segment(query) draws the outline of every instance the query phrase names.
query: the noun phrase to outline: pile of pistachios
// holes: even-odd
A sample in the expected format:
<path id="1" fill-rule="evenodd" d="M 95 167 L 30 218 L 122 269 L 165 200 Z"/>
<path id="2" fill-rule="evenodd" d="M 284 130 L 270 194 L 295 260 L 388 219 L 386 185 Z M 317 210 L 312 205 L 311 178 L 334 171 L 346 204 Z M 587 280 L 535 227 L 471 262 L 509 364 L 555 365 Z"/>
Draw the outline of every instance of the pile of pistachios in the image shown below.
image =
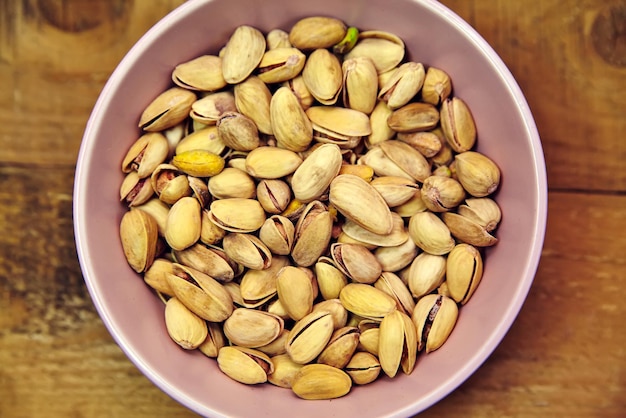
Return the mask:
<path id="1" fill-rule="evenodd" d="M 173 67 L 171 87 L 157 95 L 139 118 L 140 137 L 131 145 L 122 162 L 121 202 L 128 207 L 120 222 L 120 238 L 127 261 L 164 302 L 164 328 L 180 347 L 216 358 L 220 371 L 246 385 L 268 382 L 289 389 L 303 399 L 329 399 L 346 395 L 352 386 L 373 382 L 381 375 L 411 374 L 420 352 L 428 353 L 441 347 L 454 328 L 460 308 L 471 299 L 483 274 L 483 248 L 497 244 L 494 232 L 501 218 L 500 208 L 492 198 L 500 183 L 500 170 L 492 160 L 475 150 L 477 130 L 468 105 L 454 94 L 450 76 L 442 69 L 406 60 L 404 42 L 394 34 L 377 30 L 360 31 L 333 17 L 307 17 L 295 23 L 289 32 L 277 28 L 266 34 L 250 26 L 238 26 L 222 49 Z"/>

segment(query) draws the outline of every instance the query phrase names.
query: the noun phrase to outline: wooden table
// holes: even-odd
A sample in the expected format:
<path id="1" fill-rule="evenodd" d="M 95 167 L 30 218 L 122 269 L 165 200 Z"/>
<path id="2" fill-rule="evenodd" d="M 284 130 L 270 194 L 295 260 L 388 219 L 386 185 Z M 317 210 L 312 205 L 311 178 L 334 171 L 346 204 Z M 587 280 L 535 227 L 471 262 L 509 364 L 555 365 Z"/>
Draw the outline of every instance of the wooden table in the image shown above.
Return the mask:
<path id="1" fill-rule="evenodd" d="M 549 217 L 546 240 L 537 276 L 520 316 L 493 355 L 459 389 L 424 413 L 425 417 L 456 416 L 487 417 L 626 417 L 626 347 L 624 287 L 626 276 L 626 2 L 622 0 L 444 0 L 446 4 L 476 28 L 504 59 L 524 91 L 538 124 L 546 157 L 549 182 Z M 134 42 L 153 24 L 183 0 L 1 0 L 0 5 L 0 417 L 186 417 L 195 416 L 157 388 L 135 368 L 116 345 L 96 313 L 81 276 L 72 232 L 72 193 L 74 169 L 83 130 L 96 98 L 113 69 Z"/>

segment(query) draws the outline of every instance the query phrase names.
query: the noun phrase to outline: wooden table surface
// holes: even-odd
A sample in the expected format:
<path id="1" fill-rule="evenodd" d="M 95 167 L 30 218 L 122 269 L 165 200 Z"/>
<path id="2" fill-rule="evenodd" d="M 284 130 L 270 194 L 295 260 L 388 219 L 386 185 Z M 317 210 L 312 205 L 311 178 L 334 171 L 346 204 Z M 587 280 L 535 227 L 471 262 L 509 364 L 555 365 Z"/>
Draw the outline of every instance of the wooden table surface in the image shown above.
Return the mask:
<path id="1" fill-rule="evenodd" d="M 423 417 L 626 417 L 626 308 L 624 286 L 626 282 L 626 7 L 625 0 L 446 0 L 442 1 L 476 28 L 504 59 L 524 91 L 537 122 L 545 151 L 549 183 L 549 217 L 545 244 L 536 279 L 520 315 L 496 351 L 460 388 L 424 413 Z M 125 53 L 149 27 L 184 0 L 0 0 L 0 417 L 190 417 L 195 415 L 167 396 L 142 375 L 115 344 L 94 309 L 79 269 L 72 228 L 72 193 L 75 164 L 85 123 L 105 81 Z"/>

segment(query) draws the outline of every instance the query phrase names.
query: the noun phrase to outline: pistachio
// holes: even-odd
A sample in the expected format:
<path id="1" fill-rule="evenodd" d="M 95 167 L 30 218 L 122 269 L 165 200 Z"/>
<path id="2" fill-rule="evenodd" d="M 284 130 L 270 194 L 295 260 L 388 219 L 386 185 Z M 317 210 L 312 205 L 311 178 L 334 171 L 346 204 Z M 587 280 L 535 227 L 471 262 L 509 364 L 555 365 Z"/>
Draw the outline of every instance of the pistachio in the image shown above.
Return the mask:
<path id="1" fill-rule="evenodd" d="M 431 294 L 423 297 L 417 303 L 415 309 L 411 318 L 416 327 L 418 343 L 417 348 L 420 352 L 424 347 L 427 354 L 441 347 L 452 331 L 456 323 L 458 315 L 458 309 L 456 303 L 449 297 L 442 295 Z"/>
<path id="2" fill-rule="evenodd" d="M 289 32 L 289 41 L 295 47 L 302 50 L 312 50 L 322 48 L 328 48 L 338 43 L 343 39 L 347 29 L 345 24 L 338 19 L 329 17 L 317 16 L 303 18 L 296 22 Z"/>
<path id="3" fill-rule="evenodd" d="M 427 131 L 436 127 L 440 119 L 440 114 L 436 107 L 428 103 L 418 102 L 413 102 L 405 105 L 392 112 L 387 121 L 390 128 L 397 132 L 408 132 Z"/>
<path id="4" fill-rule="evenodd" d="M 266 83 L 280 83 L 292 79 L 300 74 L 305 66 L 306 57 L 298 48 L 287 47 L 271 49 L 265 52 L 258 67 L 258 75 L 259 79 Z"/>
<path id="5" fill-rule="evenodd" d="M 208 334 L 208 330 L 205 320 L 199 317 L 182 304 L 177 298 L 173 297 L 166 302 L 165 309 L 165 322 L 167 331 L 170 336 L 178 345 L 187 350 L 192 350 L 196 348 L 205 341 Z"/>
<path id="6" fill-rule="evenodd" d="M 277 179 L 292 174 L 299 166 L 302 162 L 302 158 L 296 153 L 292 151 L 275 147 L 264 146 L 251 151 L 245 158 L 246 171 L 253 177 L 263 179 Z"/>
<path id="7" fill-rule="evenodd" d="M 412 262 L 416 257 L 418 250 L 412 239 L 407 239 L 405 242 L 396 246 L 386 247 L 379 247 L 373 253 L 381 265 L 383 271 L 395 272 L 401 270 Z"/>
<path id="8" fill-rule="evenodd" d="M 129 149 L 122 162 L 122 172 L 127 173 L 132 171 L 136 171 L 139 178 L 144 178 L 149 177 L 158 165 L 164 162 L 168 155 L 169 149 L 168 143 L 166 137 L 162 134 L 158 132 L 151 132 L 143 135 L 134 142 Z"/>
<path id="9" fill-rule="evenodd" d="M 408 274 L 408 286 L 413 296 L 418 299 L 432 292 L 442 284 L 445 278 L 446 270 L 446 257 L 439 255 L 435 255 L 424 252 L 420 254 L 412 261 Z"/>
<path id="10" fill-rule="evenodd" d="M 368 114 L 372 113 L 377 101 L 377 71 L 372 60 L 365 57 L 361 57 L 345 60 L 342 64 L 343 79 L 342 82 L 342 94 L 344 106 Z"/>
<path id="11" fill-rule="evenodd" d="M 309 145 L 312 140 L 312 126 L 310 121 L 300 104 L 299 100 L 291 89 L 287 87 L 281 87 L 273 94 L 270 104 L 270 110 L 272 129 L 279 145 L 283 148 L 296 152 L 304 151 Z"/>
<path id="12" fill-rule="evenodd" d="M 180 87 L 190 90 L 199 91 L 215 91 L 221 89 L 227 85 L 222 73 L 222 58 L 212 55 L 204 55 L 177 65 L 172 74 L 172 81 Z"/>
<path id="13" fill-rule="evenodd" d="M 289 40 L 289 33 L 281 29 L 271 29 L 266 35 L 266 42 L 268 50 L 279 48 L 288 48 L 292 47 L 292 46 Z"/>
<path id="14" fill-rule="evenodd" d="M 259 237 L 272 253 L 280 255 L 289 255 L 293 246 L 295 233 L 295 228 L 292 222 L 285 217 L 278 215 L 273 215 L 268 218 L 260 229 L 259 233 Z"/>
<path id="15" fill-rule="evenodd" d="M 372 112 L 370 114 L 370 118 L 371 134 L 366 138 L 366 142 L 369 147 L 374 146 L 382 142 L 393 138 L 396 133 L 393 129 L 391 129 L 387 123 L 388 118 L 393 112 L 386 103 L 382 101 L 378 101 Z"/>
<path id="16" fill-rule="evenodd" d="M 183 250 L 191 246 L 199 240 L 201 229 L 201 210 L 200 205 L 196 199 L 192 197 L 183 197 L 176 202 L 171 208 L 168 214 L 165 233 L 165 238 L 169 246 L 175 250 Z"/>
<path id="17" fill-rule="evenodd" d="M 317 260 L 327 249 L 331 238 L 332 230 L 332 219 L 330 213 L 325 205 L 319 201 L 313 201 L 308 204 L 299 218 L 295 227 L 295 241 L 293 246 L 291 255 L 295 263 L 301 266 L 307 267 L 313 265 Z"/>
<path id="18" fill-rule="evenodd" d="M 173 273 L 173 263 L 165 258 L 157 258 L 145 272 L 144 277 L 144 282 L 153 289 L 160 293 L 170 296 L 174 294 L 167 280 L 167 275 Z"/>
<path id="19" fill-rule="evenodd" d="M 290 318 L 297 321 L 309 314 L 312 310 L 314 297 L 311 280 L 304 271 L 292 266 L 285 266 L 280 270 L 276 279 L 276 284 L 278 297 Z"/>
<path id="20" fill-rule="evenodd" d="M 354 282 L 371 284 L 377 280 L 382 271 L 382 267 L 374 255 L 366 248 L 357 244 L 335 243 L 331 245 L 330 252 L 334 262 L 338 269 L 347 276 L 351 278 Z"/>
<path id="21" fill-rule="evenodd" d="M 236 308 L 232 313 L 224 322 L 223 327 L 224 334 L 232 344 L 242 347 L 254 348 L 269 344 L 280 335 L 284 327 L 284 323 L 281 317 L 259 310 L 244 308 Z"/>
<path id="22" fill-rule="evenodd" d="M 495 245 L 498 241 L 498 239 L 492 235 L 480 224 L 470 219 L 455 213 L 447 213 L 441 215 L 444 222 L 449 229 L 452 235 L 460 241 L 479 247 L 485 247 Z"/>
<path id="23" fill-rule="evenodd" d="M 329 342 L 325 349 L 321 352 L 317 359 L 317 364 L 326 364 L 341 369 L 345 367 L 352 357 L 356 350 L 359 342 L 359 336 L 360 334 L 358 328 L 350 326 L 346 326 L 335 330 L 333 333 Z"/>
<path id="24" fill-rule="evenodd" d="M 381 195 L 390 208 L 404 204 L 414 196 L 419 190 L 419 186 L 414 182 L 403 177 L 393 176 L 382 176 L 375 179 L 370 183 Z"/>
<path id="25" fill-rule="evenodd" d="M 312 105 L 314 101 L 313 97 L 306 86 L 302 75 L 298 76 L 284 82 L 282 86 L 286 87 L 292 91 L 300 104 L 303 110 L 307 109 Z"/>
<path id="26" fill-rule="evenodd" d="M 212 245 L 217 243 L 221 241 L 225 235 L 226 231 L 211 221 L 212 215 L 210 211 L 206 209 L 203 209 L 201 215 L 201 222 L 200 241 L 208 245 Z"/>
<path id="27" fill-rule="evenodd" d="M 207 125 L 215 125 L 221 116 L 228 112 L 236 112 L 237 110 L 235 98 L 233 92 L 229 90 L 227 91 L 220 91 L 208 94 L 202 98 L 194 102 L 191 107 L 189 115 L 195 123 L 201 123 Z"/>
<path id="28" fill-rule="evenodd" d="M 250 118 L 240 113 L 234 112 L 226 112 L 221 115 L 216 124 L 218 131 L 220 137 L 225 144 L 232 149 L 240 151 L 249 151 L 258 147 L 260 143 L 258 129 L 254 121 Z"/>
<path id="29" fill-rule="evenodd" d="M 380 290 L 367 284 L 357 283 L 349 283 L 340 292 L 340 299 L 343 306 L 349 311 L 360 316 L 377 320 L 382 320 L 383 317 L 396 309 L 396 303 L 393 298 Z"/>
<path id="30" fill-rule="evenodd" d="M 326 346 L 332 335 L 333 331 L 333 317 L 328 311 L 320 310 L 308 314 L 296 322 L 290 332 L 286 344 L 286 351 L 294 362 L 301 364 L 305 364 L 310 362 L 318 356 Z"/>
<path id="31" fill-rule="evenodd" d="M 150 183 L 152 188 L 156 193 L 160 200 L 170 205 L 172 205 L 182 198 L 182 197 L 191 196 L 192 191 L 189 185 L 188 177 L 180 170 L 176 166 L 169 164 L 160 164 L 153 172 L 150 178 Z"/>
<path id="32" fill-rule="evenodd" d="M 292 386 L 292 390 L 298 397 L 309 400 L 318 399 L 332 399 L 341 397 L 349 393 L 352 383 L 350 377 L 343 370 L 324 364 L 309 364 L 302 367 L 293 379 Z"/>
<path id="33" fill-rule="evenodd" d="M 138 127 L 147 132 L 158 132 L 172 127 L 182 122 L 189 115 L 192 105 L 196 100 L 196 95 L 189 90 L 178 87 L 173 87 L 158 95 L 145 109 L 140 118 Z"/>
<path id="34" fill-rule="evenodd" d="M 273 255 L 271 264 L 268 268 L 261 270 L 255 270 L 251 269 L 247 270 L 241 279 L 239 290 L 242 301 L 242 305 L 249 308 L 255 308 L 265 303 L 276 295 L 277 291 L 276 280 L 281 269 L 289 264 L 287 257 Z"/>
<path id="35" fill-rule="evenodd" d="M 442 147 L 442 143 L 436 134 L 432 132 L 414 132 L 410 133 L 398 133 L 397 139 L 408 144 L 419 151 L 424 157 L 429 158 L 433 157 L 441 151 Z"/>
<path id="36" fill-rule="evenodd" d="M 242 25 L 237 27 L 230 37 L 224 49 L 222 60 L 222 71 L 225 81 L 230 84 L 235 84 L 243 81 L 251 74 L 261 61 L 266 48 L 266 43 L 264 35 L 257 29 L 246 25 Z"/>
<path id="37" fill-rule="evenodd" d="M 460 304 L 464 305 L 471 297 L 482 279 L 483 265 L 482 257 L 477 249 L 471 245 L 463 243 L 455 246 L 448 256 L 446 266 L 446 280 L 450 297 Z"/>
<path id="38" fill-rule="evenodd" d="M 461 184 L 457 181 L 449 177 L 437 176 L 430 176 L 424 180 L 421 192 L 421 196 L 424 203 L 428 209 L 434 212 L 447 212 L 457 207 L 465 199 L 465 192 Z"/>
<path id="39" fill-rule="evenodd" d="M 399 276 L 391 272 L 382 272 L 380 276 L 374 284 L 374 287 L 391 296 L 396 302 L 397 309 L 402 312 L 411 315 L 414 309 L 415 303 L 409 290 Z"/>
<path id="40" fill-rule="evenodd" d="M 208 189 L 212 195 L 217 199 L 236 198 L 250 199 L 255 197 L 256 193 L 256 185 L 250 175 L 243 171 L 236 168 L 228 167 L 223 169 L 220 173 L 210 178 L 208 182 Z"/>
<path id="41" fill-rule="evenodd" d="M 374 170 L 370 167 L 365 165 L 343 164 L 342 165 L 339 171 L 339 174 L 351 174 L 361 178 L 367 182 L 371 182 L 374 176 Z"/>
<path id="42" fill-rule="evenodd" d="M 294 378 L 304 365 L 293 362 L 288 354 L 281 354 L 271 357 L 272 362 L 274 366 L 274 372 L 268 376 L 268 381 L 277 386 L 290 389 L 292 386 Z"/>
<path id="43" fill-rule="evenodd" d="M 343 58 L 348 59 L 359 57 L 367 57 L 372 60 L 379 74 L 395 68 L 404 58 L 405 50 L 404 42 L 397 36 L 391 33 L 382 31 L 370 31 L 364 31 L 359 34 L 359 38 L 355 46 Z"/>
<path id="44" fill-rule="evenodd" d="M 400 366 L 405 374 L 410 374 L 415 366 L 418 343 L 417 331 L 415 325 L 407 315 L 397 310 L 394 310 L 383 318 L 380 324 L 379 333 L 379 345 L 378 356 L 382 370 L 390 377 L 394 377 Z"/>
<path id="45" fill-rule="evenodd" d="M 370 383 L 377 379 L 381 370 L 381 366 L 376 356 L 367 352 L 356 352 L 352 357 L 344 369 L 351 378 L 355 385 L 364 385 Z"/>
<path id="46" fill-rule="evenodd" d="M 184 137 L 177 145 L 175 149 L 175 154 L 180 154 L 186 151 L 197 149 L 201 149 L 212 152 L 217 155 L 223 155 L 226 146 L 219 136 L 216 125 L 211 125 L 191 133 Z"/>
<path id="47" fill-rule="evenodd" d="M 451 148 L 458 153 L 461 153 L 470 150 L 474 145 L 476 141 L 476 126 L 472 115 L 466 103 L 461 99 L 457 97 L 449 98 L 442 102 L 440 114 L 441 126 L 446 139 Z"/>
<path id="48" fill-rule="evenodd" d="M 470 198 L 466 199 L 465 204 L 458 207 L 458 214 L 477 223 L 481 226 L 488 232 L 495 230 L 501 219 L 501 211 L 497 203 L 493 200 L 484 196 L 483 198 Z"/>
<path id="49" fill-rule="evenodd" d="M 229 258 L 245 267 L 252 269 L 260 270 L 268 268 L 271 264 L 272 260 L 272 255 L 270 251 L 267 247 L 257 236 L 244 233 L 229 233 L 224 238 L 222 243 L 224 251 Z"/>
<path id="50" fill-rule="evenodd" d="M 138 273 L 143 272 L 149 268 L 153 262 L 156 255 L 157 242 L 158 238 L 158 229 L 157 224 L 153 217 L 143 211 L 134 209 L 125 213 L 122 217 L 120 224 L 120 235 L 123 251 L 130 266 Z"/>
<path id="51" fill-rule="evenodd" d="M 481 153 L 473 151 L 466 151 L 455 156 L 456 166 L 456 174 L 459 181 L 467 192 L 474 197 L 484 197 L 489 195 L 496 191 L 500 182 L 500 171 L 495 162 Z"/>
<path id="52" fill-rule="evenodd" d="M 274 372 L 274 368 L 271 359 L 265 354 L 258 350 L 244 347 L 232 346 L 224 346 L 219 351 L 217 358 L 218 368 L 225 374 L 231 378 L 241 383 L 248 384 L 257 384 L 267 382 L 267 376 Z"/>
<path id="53" fill-rule="evenodd" d="M 356 147 L 361 141 L 361 139 L 371 133 L 371 128 L 368 116 L 362 112 L 352 109 L 333 106 L 312 106 L 306 110 L 306 115 L 312 123 L 313 137 L 319 142 L 336 144 L 343 149 L 348 149 Z"/>
<path id="54" fill-rule="evenodd" d="M 292 190 L 285 181 L 274 179 L 264 179 L 257 184 L 256 191 L 256 195 L 257 199 L 265 211 L 271 214 L 279 214 L 285 210 L 291 201 Z"/>
<path id="55" fill-rule="evenodd" d="M 428 253 L 436 255 L 444 255 L 451 251 L 455 244 L 454 239 L 450 236 L 450 231 L 446 225 L 441 219 L 431 212 L 419 212 L 410 217 L 408 231 L 410 236 L 418 247 Z"/>
<path id="56" fill-rule="evenodd" d="M 129 207 L 138 206 L 143 204 L 150 200 L 154 194 L 154 191 L 148 178 L 141 179 L 136 171 L 130 171 L 125 177 L 120 188 L 120 200 L 126 202 Z"/>
<path id="57" fill-rule="evenodd" d="M 338 298 L 325 300 L 317 303 L 313 306 L 312 312 L 318 312 L 323 311 L 328 313 L 331 315 L 333 323 L 333 329 L 338 329 L 343 327 L 347 325 L 348 317 L 348 312 L 342 304 Z"/>
<path id="58" fill-rule="evenodd" d="M 208 357 L 213 358 L 217 358 L 220 349 L 226 345 L 226 338 L 223 332 L 221 324 L 213 322 L 206 322 L 208 331 L 207 337 L 202 344 L 198 345 L 198 350 Z"/>
<path id="59" fill-rule="evenodd" d="M 269 356 L 286 355 L 285 345 L 289 334 L 289 330 L 283 329 L 279 335 L 270 343 L 263 346 L 257 347 L 256 349 L 268 355 Z M 288 316 L 280 314 L 270 309 L 272 306 L 279 305 L 278 299 L 273 299 L 275 300 L 268 305 L 268 310 L 267 312 L 283 319 L 283 320 L 288 319 Z"/>
<path id="60" fill-rule="evenodd" d="M 305 203 L 318 199 L 328 188 L 331 182 L 337 175 L 341 167 L 342 161 L 342 156 L 339 147 L 333 144 L 323 144 L 306 157 L 300 166 L 296 169 L 291 180 L 291 185 L 295 198 Z"/>
<path id="61" fill-rule="evenodd" d="M 223 158 L 209 151 L 197 149 L 195 150 L 190 150 L 174 156 L 172 160 L 173 165 L 177 167 L 181 171 L 189 175 L 196 177 L 210 177 L 220 173 L 224 167 L 225 163 Z"/>
<path id="62" fill-rule="evenodd" d="M 315 264 L 315 272 L 318 284 L 319 290 L 325 300 L 335 299 L 338 298 L 341 290 L 347 283 L 347 278 L 335 265 L 333 260 L 327 257 L 320 257 Z"/>
<path id="63" fill-rule="evenodd" d="M 166 223 L 170 208 L 171 207 L 160 200 L 155 198 L 152 198 L 146 202 L 141 205 L 133 207 L 134 208 L 145 212 L 153 218 L 156 222 L 158 231 L 158 235 L 163 236 L 165 235 Z"/>
<path id="64" fill-rule="evenodd" d="M 449 75 L 444 71 L 438 68 L 430 66 L 426 72 L 424 83 L 422 89 L 421 96 L 423 101 L 437 106 L 448 98 L 451 93 L 452 87 Z"/>
<path id="65" fill-rule="evenodd" d="M 232 198 L 216 200 L 210 204 L 210 219 L 214 224 L 227 231 L 246 233 L 253 232 L 259 229 L 264 223 L 266 218 L 263 209 L 258 201 L 252 199 Z"/>
<path id="66" fill-rule="evenodd" d="M 188 266 L 208 275 L 218 281 L 224 283 L 233 280 L 239 271 L 239 266 L 227 256 L 222 248 L 204 245 L 200 243 L 197 243 L 181 251 L 173 250 L 173 255 L 176 262 Z"/>
<path id="67" fill-rule="evenodd" d="M 380 90 L 378 97 L 381 100 L 386 102 L 390 109 L 395 110 L 405 105 L 415 97 L 422 87 L 425 77 L 425 70 L 423 64 L 414 62 L 408 62 L 399 66 Z"/>
<path id="68" fill-rule="evenodd" d="M 397 140 L 387 140 L 378 145 L 385 155 L 404 172 L 408 174 L 411 179 L 422 182 L 431 175 L 430 165 L 424 156 L 408 144 Z"/>

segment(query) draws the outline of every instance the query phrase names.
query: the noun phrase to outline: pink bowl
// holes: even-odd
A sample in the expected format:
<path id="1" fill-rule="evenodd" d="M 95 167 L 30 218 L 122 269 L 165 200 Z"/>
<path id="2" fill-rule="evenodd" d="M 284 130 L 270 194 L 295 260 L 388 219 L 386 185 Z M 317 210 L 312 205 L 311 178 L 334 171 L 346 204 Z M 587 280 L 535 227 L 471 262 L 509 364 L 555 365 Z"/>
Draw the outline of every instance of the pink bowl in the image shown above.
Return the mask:
<path id="1" fill-rule="evenodd" d="M 546 221 L 547 193 L 545 166 L 540 140 L 525 98 L 508 69 L 494 51 L 467 23 L 435 0 L 317 0 L 308 2 L 287 0 L 190 0 L 160 21 L 138 41 L 115 70 L 98 99 L 85 132 L 77 164 L 74 195 L 75 236 L 84 278 L 94 303 L 108 330 L 133 363 L 156 385 L 185 406 L 204 416 L 273 416 L 326 417 L 331 416 L 352 417 L 408 416 L 426 409 L 458 387 L 486 360 L 511 326 L 524 301 L 535 274 L 543 242 Z M 164 328 L 163 305 L 126 263 L 118 236 L 118 225 L 125 210 L 117 200 L 122 174 L 119 167 L 129 145 L 138 138 L 137 119 L 147 104 L 170 84 L 171 71 L 175 65 L 205 53 L 216 53 L 237 25 L 250 24 L 265 32 L 277 27 L 288 30 L 300 17 L 330 13 L 361 29 L 376 29 L 394 32 L 404 40 L 412 60 L 442 68 L 452 76 L 455 95 L 464 99 L 472 110 L 479 130 L 478 149 L 496 161 L 504 174 L 497 198 L 504 215 L 498 232 L 499 244 L 488 251 L 484 277 L 472 300 L 462 309 L 456 328 L 444 346 L 434 353 L 419 356 L 415 372 L 392 379 L 384 378 L 364 387 L 354 387 L 349 396 L 329 401 L 302 401 L 289 391 L 269 384 L 251 387 L 234 382 L 220 372 L 215 362 L 199 353 L 185 352 L 170 340 Z"/>

